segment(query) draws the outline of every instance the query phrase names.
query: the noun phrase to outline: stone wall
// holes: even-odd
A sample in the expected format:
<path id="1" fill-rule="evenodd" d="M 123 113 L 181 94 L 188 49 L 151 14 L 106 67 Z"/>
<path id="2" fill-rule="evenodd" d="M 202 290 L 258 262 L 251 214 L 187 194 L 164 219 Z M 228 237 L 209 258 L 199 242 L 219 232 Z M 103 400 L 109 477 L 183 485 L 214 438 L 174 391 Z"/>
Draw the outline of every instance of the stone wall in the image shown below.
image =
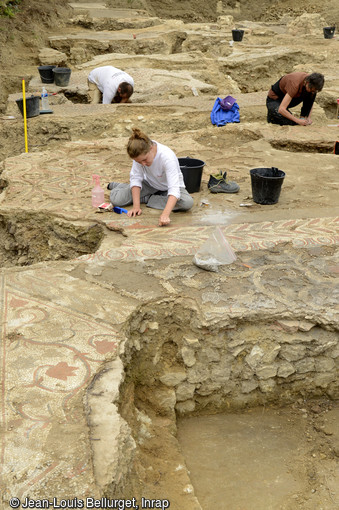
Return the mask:
<path id="1" fill-rule="evenodd" d="M 181 414 L 222 411 L 226 409 L 274 403 L 287 404 L 298 398 L 313 398 L 325 395 L 331 398 L 339 398 L 338 374 L 339 358 L 339 337 L 334 328 L 317 324 L 307 320 L 286 320 L 276 317 L 269 321 L 259 320 L 255 323 L 242 320 L 222 329 L 205 326 L 190 329 L 188 322 L 180 323 L 174 316 L 171 324 L 159 310 L 155 310 L 138 324 L 138 329 L 131 331 L 131 342 L 126 348 L 127 370 L 137 374 L 137 384 L 143 387 L 143 395 L 149 390 L 149 403 L 159 411 L 165 414 L 177 412 Z"/>
<path id="2" fill-rule="evenodd" d="M 132 493 L 138 496 L 145 490 L 167 491 L 169 486 L 175 486 L 174 494 L 179 494 L 184 486 L 186 510 L 196 510 L 201 508 L 195 496 L 176 436 L 176 419 L 177 415 L 209 414 L 268 404 L 283 406 L 296 402 L 322 398 L 337 399 L 339 395 L 338 373 L 339 339 L 334 313 L 328 310 L 326 316 L 313 314 L 301 316 L 297 312 L 278 314 L 274 309 L 254 315 L 246 312 L 240 316 L 225 313 L 217 322 L 190 297 L 150 302 L 135 312 L 125 330 L 126 339 L 120 353 L 124 369 L 119 390 L 120 397 L 119 414 L 126 423 L 124 430 L 130 429 L 135 447 L 130 449 L 129 466 L 125 462 L 126 472 L 116 476 L 117 464 L 112 467 L 104 493 L 110 497 L 120 491 L 126 495 Z M 153 465 L 162 474 L 161 483 L 149 485 L 148 473 L 153 472 Z M 123 444 L 127 439 L 120 431 L 116 444 Z M 183 467 L 179 472 L 173 468 L 178 465 Z M 107 392 L 111 400 L 114 396 L 112 392 Z"/>

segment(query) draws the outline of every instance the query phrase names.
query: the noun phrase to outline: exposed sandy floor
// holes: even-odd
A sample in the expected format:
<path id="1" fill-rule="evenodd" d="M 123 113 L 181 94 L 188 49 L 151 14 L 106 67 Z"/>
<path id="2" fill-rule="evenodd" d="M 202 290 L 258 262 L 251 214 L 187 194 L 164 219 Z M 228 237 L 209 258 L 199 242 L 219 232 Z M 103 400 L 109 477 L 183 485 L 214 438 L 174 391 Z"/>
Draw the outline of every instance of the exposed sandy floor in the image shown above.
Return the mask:
<path id="1" fill-rule="evenodd" d="M 326 403 L 308 405 L 300 401 L 291 408 L 275 409 L 265 408 L 248 410 L 244 413 L 187 418 L 179 422 L 178 438 L 188 466 L 197 496 L 204 510 L 211 510 L 227 506 L 235 510 L 243 508 L 250 510 L 264 509 L 275 510 L 302 508 L 311 510 L 335 508 L 338 504 L 338 494 L 336 488 L 338 483 L 337 462 L 338 432 L 337 422 L 338 408 L 331 405 L 328 410 Z"/>

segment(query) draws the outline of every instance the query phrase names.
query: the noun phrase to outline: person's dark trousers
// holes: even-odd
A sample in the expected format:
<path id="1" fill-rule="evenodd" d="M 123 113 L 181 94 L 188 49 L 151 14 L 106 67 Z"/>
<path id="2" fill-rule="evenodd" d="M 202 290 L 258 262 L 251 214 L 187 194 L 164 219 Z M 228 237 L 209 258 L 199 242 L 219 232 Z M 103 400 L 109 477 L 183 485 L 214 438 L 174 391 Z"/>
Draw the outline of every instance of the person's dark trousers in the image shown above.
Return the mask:
<path id="1" fill-rule="evenodd" d="M 298 125 L 295 121 L 288 119 L 279 113 L 278 112 L 281 103 L 282 102 L 278 100 L 274 100 L 268 97 L 267 97 L 266 101 L 267 111 L 267 122 L 270 123 L 280 125 Z"/>
<path id="2" fill-rule="evenodd" d="M 267 97 L 266 101 L 267 111 L 267 122 L 280 125 L 298 125 L 295 121 L 288 119 L 279 113 L 278 112 L 281 102 L 280 100 L 274 100 L 268 97 Z M 315 95 L 311 94 L 306 94 L 302 97 L 292 99 L 289 105 L 289 108 L 295 107 L 302 102 L 301 117 L 307 117 L 310 113 L 315 99 Z"/>

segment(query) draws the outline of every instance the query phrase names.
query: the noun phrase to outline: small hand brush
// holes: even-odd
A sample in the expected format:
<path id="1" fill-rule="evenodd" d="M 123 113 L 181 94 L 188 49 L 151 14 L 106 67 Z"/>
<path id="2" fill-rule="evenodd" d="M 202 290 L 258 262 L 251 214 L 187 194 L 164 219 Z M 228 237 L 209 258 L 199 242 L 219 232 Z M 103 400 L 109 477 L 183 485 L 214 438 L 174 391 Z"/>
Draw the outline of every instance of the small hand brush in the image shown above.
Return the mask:
<path id="1" fill-rule="evenodd" d="M 113 211 L 118 214 L 126 213 L 129 212 L 125 209 L 120 207 L 115 206 L 114 208 L 113 206 Z"/>

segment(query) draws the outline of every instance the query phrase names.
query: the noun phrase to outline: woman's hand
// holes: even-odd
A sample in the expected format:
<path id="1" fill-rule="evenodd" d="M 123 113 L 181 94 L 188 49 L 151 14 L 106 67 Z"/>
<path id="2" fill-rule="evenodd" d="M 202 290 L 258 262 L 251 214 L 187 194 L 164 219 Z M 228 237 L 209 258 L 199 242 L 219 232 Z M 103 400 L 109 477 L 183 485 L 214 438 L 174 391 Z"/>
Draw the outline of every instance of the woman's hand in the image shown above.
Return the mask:
<path id="1" fill-rule="evenodd" d="M 138 216 L 142 214 L 142 211 L 140 207 L 133 207 L 129 212 L 128 210 L 127 216 L 129 217 L 133 217 Z"/>
<path id="2" fill-rule="evenodd" d="M 310 125 L 312 124 L 312 120 L 308 117 L 307 118 L 303 117 L 300 117 L 299 121 L 299 125 L 304 125 L 302 126 Z"/>
<path id="3" fill-rule="evenodd" d="M 168 195 L 167 203 L 159 219 L 159 226 L 165 226 L 170 224 L 170 215 L 177 202 L 178 199 L 173 195 Z"/>
<path id="4" fill-rule="evenodd" d="M 169 215 L 163 212 L 160 217 L 159 220 L 159 226 L 164 226 L 169 225 L 171 220 L 170 219 Z"/>
<path id="5" fill-rule="evenodd" d="M 311 119 L 308 117 L 299 117 L 301 118 L 296 117 L 287 110 L 287 109 L 289 105 L 293 98 L 286 93 L 279 107 L 278 112 L 279 113 L 288 119 L 289 119 L 295 122 L 296 124 L 304 126 L 311 125 L 312 123 Z"/>

